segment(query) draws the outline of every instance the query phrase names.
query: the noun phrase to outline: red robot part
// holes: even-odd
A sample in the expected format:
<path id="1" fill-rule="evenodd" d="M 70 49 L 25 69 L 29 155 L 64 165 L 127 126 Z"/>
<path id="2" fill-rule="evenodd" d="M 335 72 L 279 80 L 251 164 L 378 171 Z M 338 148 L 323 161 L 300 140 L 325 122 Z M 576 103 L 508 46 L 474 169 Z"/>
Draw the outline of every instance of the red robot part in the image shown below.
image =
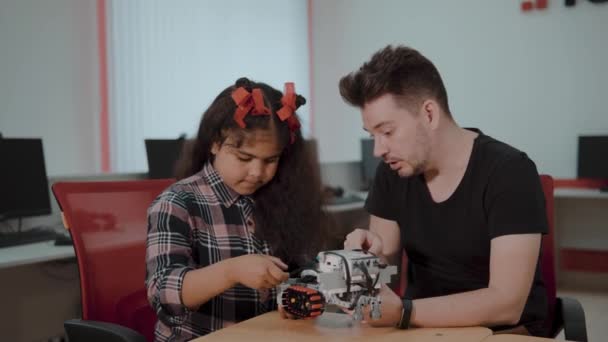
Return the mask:
<path id="1" fill-rule="evenodd" d="M 281 304 L 286 312 L 300 318 L 313 318 L 322 314 L 325 309 L 325 299 L 322 293 L 314 289 L 297 285 L 293 285 L 284 290 L 281 296 Z"/>

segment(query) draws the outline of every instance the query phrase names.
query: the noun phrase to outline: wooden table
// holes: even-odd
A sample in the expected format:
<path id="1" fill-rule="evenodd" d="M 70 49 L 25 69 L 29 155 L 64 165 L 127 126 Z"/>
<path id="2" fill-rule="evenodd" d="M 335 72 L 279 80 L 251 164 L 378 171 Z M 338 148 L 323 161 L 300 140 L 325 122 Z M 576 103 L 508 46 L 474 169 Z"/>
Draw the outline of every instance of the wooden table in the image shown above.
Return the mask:
<path id="1" fill-rule="evenodd" d="M 489 336 L 482 341 L 485 342 L 545 342 L 556 341 L 558 340 L 545 338 L 529 336 L 518 335 L 504 334 L 500 334 L 494 335 Z"/>
<path id="2" fill-rule="evenodd" d="M 318 318 L 313 320 L 292 320 L 282 319 L 276 311 L 262 315 L 193 340 L 197 342 L 212 341 L 245 341 L 250 342 L 261 341 L 268 342 L 273 341 L 304 342 L 335 341 L 395 341 L 406 342 L 410 341 L 423 342 L 466 342 L 474 342 L 481 341 L 492 334 L 492 330 L 482 327 L 460 328 L 436 328 L 401 330 L 394 328 L 375 328 L 363 323 L 354 323 L 349 315 L 326 312 Z"/>

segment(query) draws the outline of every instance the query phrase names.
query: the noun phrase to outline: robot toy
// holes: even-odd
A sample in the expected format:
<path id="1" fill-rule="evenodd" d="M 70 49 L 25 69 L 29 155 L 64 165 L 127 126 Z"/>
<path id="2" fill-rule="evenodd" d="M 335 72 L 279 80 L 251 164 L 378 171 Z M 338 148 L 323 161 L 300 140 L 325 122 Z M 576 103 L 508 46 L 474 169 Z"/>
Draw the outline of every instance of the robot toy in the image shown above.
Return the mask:
<path id="1" fill-rule="evenodd" d="M 383 264 L 378 257 L 369 252 L 361 250 L 335 250 L 322 252 L 317 255 L 316 264 L 311 268 L 298 271 L 295 278 L 290 278 L 279 286 L 277 302 L 281 305 L 286 312 L 300 318 L 310 318 L 318 316 L 324 312 L 326 305 L 333 304 L 353 310 L 353 320 L 360 322 L 363 318 L 363 308 L 367 305 L 371 306 L 370 318 L 374 320 L 381 318 L 379 290 L 382 285 L 390 282 L 391 276 L 397 273 L 397 267 Z"/>

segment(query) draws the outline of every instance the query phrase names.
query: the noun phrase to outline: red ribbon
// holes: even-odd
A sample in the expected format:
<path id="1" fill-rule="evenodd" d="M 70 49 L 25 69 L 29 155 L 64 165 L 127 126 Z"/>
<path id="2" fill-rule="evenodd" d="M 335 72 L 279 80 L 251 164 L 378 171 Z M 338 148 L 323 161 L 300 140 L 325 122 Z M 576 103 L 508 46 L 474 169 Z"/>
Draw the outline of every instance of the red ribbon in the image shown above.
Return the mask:
<path id="1" fill-rule="evenodd" d="M 244 119 L 250 112 L 253 115 L 271 115 L 270 110 L 265 105 L 262 91 L 258 88 L 254 88 L 251 93 L 243 87 L 239 87 L 232 93 L 232 97 L 237 107 L 233 116 L 235 121 L 241 128 L 245 128 L 246 126 Z"/>
<path id="2" fill-rule="evenodd" d="M 296 100 L 297 96 L 295 92 L 295 84 L 292 82 L 286 82 L 284 89 L 284 94 L 281 100 L 283 107 L 276 112 L 281 121 L 287 120 L 287 123 L 291 133 L 290 143 L 294 143 L 295 139 L 295 131 L 301 127 L 300 122 L 294 114 L 296 109 Z"/>
<path id="3" fill-rule="evenodd" d="M 262 91 L 258 88 L 254 88 L 251 93 L 243 87 L 239 87 L 231 95 L 237 107 L 233 117 L 236 123 L 242 128 L 247 127 L 243 119 L 250 113 L 253 115 L 271 115 L 270 111 L 265 105 Z M 282 107 L 277 111 L 277 115 L 281 121 L 286 121 L 290 132 L 290 143 L 294 143 L 296 130 L 300 129 L 301 125 L 295 114 L 297 96 L 295 92 L 295 86 L 293 82 L 287 82 L 285 85 L 284 94 L 281 100 Z"/>

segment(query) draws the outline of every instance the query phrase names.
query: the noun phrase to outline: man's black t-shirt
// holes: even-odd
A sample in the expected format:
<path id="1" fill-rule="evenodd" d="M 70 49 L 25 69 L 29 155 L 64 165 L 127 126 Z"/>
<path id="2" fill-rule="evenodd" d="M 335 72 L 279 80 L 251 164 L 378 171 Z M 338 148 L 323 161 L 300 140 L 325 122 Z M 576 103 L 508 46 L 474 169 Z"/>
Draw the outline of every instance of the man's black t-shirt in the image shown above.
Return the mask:
<path id="1" fill-rule="evenodd" d="M 548 233 L 543 190 L 535 165 L 523 152 L 481 133 L 474 142 L 471 156 L 463 178 L 451 197 L 439 204 L 433 201 L 423 175 L 401 178 L 383 162 L 378 166 L 374 182 L 365 205 L 370 214 L 397 222 L 401 232 L 401 240 L 408 257 L 408 283 L 405 296 L 413 299 L 440 296 L 486 288 L 489 283 L 490 243 L 493 238 L 509 234 Z M 547 313 L 547 298 L 538 263 L 529 296 L 519 323 L 524 325 L 533 335 L 545 335 L 542 326 Z"/>

